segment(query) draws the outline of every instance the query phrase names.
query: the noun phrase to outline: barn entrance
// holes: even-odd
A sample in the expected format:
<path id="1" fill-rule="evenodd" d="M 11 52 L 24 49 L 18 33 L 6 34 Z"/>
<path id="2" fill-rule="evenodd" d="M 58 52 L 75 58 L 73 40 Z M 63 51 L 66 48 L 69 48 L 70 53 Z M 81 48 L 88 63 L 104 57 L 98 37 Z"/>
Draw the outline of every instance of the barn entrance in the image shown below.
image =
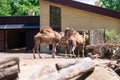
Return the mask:
<path id="1" fill-rule="evenodd" d="M 40 24 L 40 17 L 38 16 L 9 16 L 5 17 L 7 16 L 4 16 L 0 17 L 0 52 L 9 51 L 9 50 L 18 49 L 24 48 L 26 53 L 27 50 L 27 52 L 30 51 L 28 52 L 32 51 L 33 43 L 33 37 L 39 30 L 40 26 L 39 22 Z"/>
<path id="2" fill-rule="evenodd" d="M 23 29 L 22 27 L 18 28 L 18 26 L 16 29 L 12 27 L 14 26 L 13 24 L 11 28 L 10 26 L 12 25 L 9 25 L 5 28 L 7 29 L 3 29 L 6 27 L 4 25 L 4 28 L 0 29 L 0 52 L 6 51 L 9 52 L 32 52 L 33 44 L 33 38 L 36 33 L 39 32 L 39 25 L 35 25 L 31 26 L 27 25 L 23 26 Z"/>
<path id="3" fill-rule="evenodd" d="M 11 30 L 7 30 L 6 32 L 8 34 L 6 36 L 7 40 L 6 38 L 6 48 L 7 50 L 5 51 L 10 52 L 32 52 L 33 44 L 33 36 L 40 30 L 38 29 L 15 29 Z"/>
<path id="4" fill-rule="evenodd" d="M 19 29 L 21 30 L 17 29 L 14 29 L 16 30 L 7 30 L 7 50 L 19 50 L 25 48 L 26 48 L 26 34 L 25 30 Z"/>

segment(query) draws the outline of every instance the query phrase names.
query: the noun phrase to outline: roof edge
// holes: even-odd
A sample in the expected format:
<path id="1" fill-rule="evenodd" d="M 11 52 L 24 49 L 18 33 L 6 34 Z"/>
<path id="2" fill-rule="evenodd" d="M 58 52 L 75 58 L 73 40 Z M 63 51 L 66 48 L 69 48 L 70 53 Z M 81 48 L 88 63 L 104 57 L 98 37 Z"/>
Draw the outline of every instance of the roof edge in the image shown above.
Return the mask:
<path id="1" fill-rule="evenodd" d="M 82 10 L 89 11 L 87 12 L 92 12 L 98 14 L 107 16 L 115 18 L 120 19 L 120 12 L 118 11 L 116 11 L 104 8 L 95 6 L 93 5 L 91 5 L 79 2 L 71 0 L 45 0 L 47 1 L 55 3 L 66 6 L 76 8 Z"/>

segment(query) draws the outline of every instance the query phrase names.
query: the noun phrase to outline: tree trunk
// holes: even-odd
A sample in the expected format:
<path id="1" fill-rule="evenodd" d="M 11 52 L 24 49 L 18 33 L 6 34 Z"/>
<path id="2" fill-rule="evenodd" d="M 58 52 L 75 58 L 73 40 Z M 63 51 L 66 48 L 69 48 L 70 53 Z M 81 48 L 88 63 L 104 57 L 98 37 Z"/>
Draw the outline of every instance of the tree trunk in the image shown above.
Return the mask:
<path id="1" fill-rule="evenodd" d="M 9 67 L 4 69 L 0 69 L 0 80 L 13 80 L 17 78 L 18 76 L 18 70 L 17 66 L 11 66 L 13 67 Z"/>
<path id="2" fill-rule="evenodd" d="M 93 71 L 95 66 L 93 61 L 89 58 L 85 58 L 83 59 L 79 59 L 81 60 L 77 63 L 68 67 L 64 68 L 59 71 L 58 71 L 51 73 L 48 74 L 38 78 L 35 79 L 38 80 L 68 80 L 76 76 L 81 75 L 87 73 L 85 72 Z"/>
<path id="3" fill-rule="evenodd" d="M 20 61 L 18 57 L 11 57 L 1 60 L 0 61 L 0 69 L 5 67 L 9 67 L 15 65 L 19 66 L 18 67 L 19 72 L 20 70 L 19 61 L 20 63 Z M 11 63 L 11 61 L 12 61 L 12 62 Z"/>
<path id="4" fill-rule="evenodd" d="M 63 62 L 60 62 L 55 64 L 57 71 L 62 70 L 60 69 L 66 68 L 70 66 L 74 65 L 80 62 L 82 60 L 80 59 L 76 60 L 75 58 L 75 60 Z"/>
<path id="5" fill-rule="evenodd" d="M 0 80 L 13 80 L 17 78 L 18 76 L 18 72 L 20 71 L 19 62 L 19 58 L 17 57 L 11 57 L 4 59 L 0 60 Z"/>

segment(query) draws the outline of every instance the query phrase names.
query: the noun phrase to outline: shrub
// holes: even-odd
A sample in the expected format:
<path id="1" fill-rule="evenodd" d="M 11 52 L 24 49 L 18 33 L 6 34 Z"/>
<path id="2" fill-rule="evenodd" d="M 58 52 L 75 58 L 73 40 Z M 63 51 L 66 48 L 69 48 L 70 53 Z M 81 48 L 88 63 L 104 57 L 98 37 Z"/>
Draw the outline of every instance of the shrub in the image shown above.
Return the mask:
<path id="1" fill-rule="evenodd" d="M 120 34 L 117 34 L 116 30 L 105 30 L 105 38 L 107 43 L 112 43 L 114 44 L 117 43 L 115 44 L 120 43 Z"/>

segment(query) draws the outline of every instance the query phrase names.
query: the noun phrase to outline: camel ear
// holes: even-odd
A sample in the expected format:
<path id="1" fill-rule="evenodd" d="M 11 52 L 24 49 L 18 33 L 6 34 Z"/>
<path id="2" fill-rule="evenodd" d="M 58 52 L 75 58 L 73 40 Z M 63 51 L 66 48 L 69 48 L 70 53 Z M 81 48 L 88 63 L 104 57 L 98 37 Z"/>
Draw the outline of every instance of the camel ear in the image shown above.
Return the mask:
<path id="1" fill-rule="evenodd" d="M 73 35 L 74 30 L 71 26 L 70 31 L 71 35 Z"/>
<path id="2" fill-rule="evenodd" d="M 73 30 L 72 26 L 70 29 Z"/>

